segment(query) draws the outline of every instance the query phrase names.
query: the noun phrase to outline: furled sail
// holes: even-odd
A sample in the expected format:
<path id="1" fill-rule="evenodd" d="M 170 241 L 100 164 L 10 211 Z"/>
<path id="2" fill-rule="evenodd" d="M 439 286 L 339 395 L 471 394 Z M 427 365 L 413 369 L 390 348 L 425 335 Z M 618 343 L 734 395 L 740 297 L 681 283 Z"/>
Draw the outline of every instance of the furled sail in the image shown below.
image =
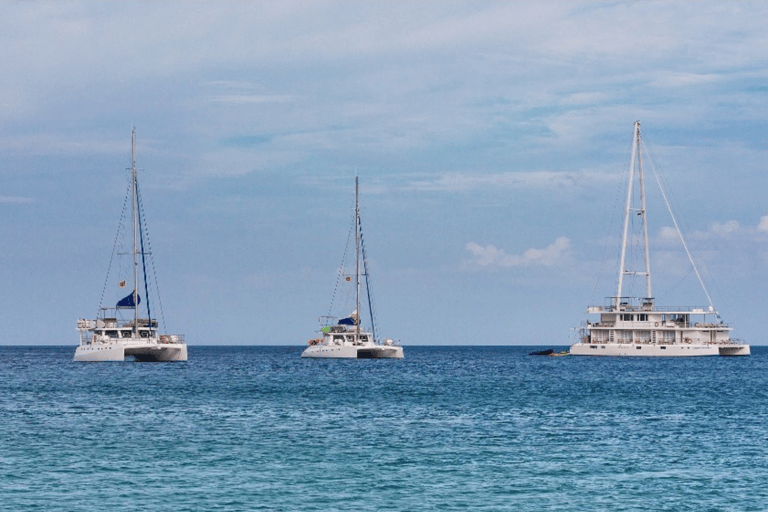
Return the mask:
<path id="1" fill-rule="evenodd" d="M 359 318 L 357 310 L 355 310 L 349 317 L 343 318 L 338 321 L 338 325 L 358 325 L 359 323 Z"/>
<path id="2" fill-rule="evenodd" d="M 139 294 L 133 292 L 122 299 L 117 303 L 116 307 L 122 309 L 134 309 L 138 303 L 142 302 Z M 136 298 L 136 302 L 134 302 L 134 295 Z"/>

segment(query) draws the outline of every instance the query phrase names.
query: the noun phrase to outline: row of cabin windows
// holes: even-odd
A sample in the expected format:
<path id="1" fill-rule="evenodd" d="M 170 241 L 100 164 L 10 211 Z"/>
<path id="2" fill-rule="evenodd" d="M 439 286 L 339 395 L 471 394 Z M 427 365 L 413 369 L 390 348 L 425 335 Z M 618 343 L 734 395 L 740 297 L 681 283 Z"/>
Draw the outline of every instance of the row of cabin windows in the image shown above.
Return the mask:
<path id="1" fill-rule="evenodd" d="M 598 347 L 599 346 L 591 345 L 590 348 L 593 349 L 597 349 Z M 665 346 L 660 346 L 659 348 L 663 350 L 665 350 L 668 348 Z M 637 351 L 638 350 L 640 350 L 643 348 L 640 346 L 636 346 Z M 606 347 L 604 346 L 600 346 L 600 348 L 605 349 Z"/>
<path id="2" fill-rule="evenodd" d="M 111 338 L 131 338 L 132 334 L 131 330 L 120 331 L 114 330 L 108 330 L 103 332 L 103 334 Z M 140 330 L 139 334 L 141 338 L 145 338 L 149 337 L 149 332 L 145 330 Z M 122 333 L 122 335 L 119 334 Z"/>
<path id="3" fill-rule="evenodd" d="M 333 337 L 333 341 L 336 342 L 342 342 L 346 339 L 347 341 L 352 342 L 354 341 L 354 336 L 343 336 L 337 335 Z M 358 338 L 362 342 L 367 342 L 368 340 L 368 336 L 362 335 Z"/>
<path id="4" fill-rule="evenodd" d="M 643 314 L 639 314 L 635 315 L 631 314 L 621 314 L 621 320 L 624 321 L 647 321 L 648 319 L 648 315 L 644 313 Z"/>
<path id="5" fill-rule="evenodd" d="M 624 313 L 620 314 L 620 321 L 648 321 L 648 315 L 644 313 L 638 314 L 633 314 Z M 668 320 L 674 322 L 686 322 L 686 315 L 667 315 L 665 314 L 661 316 L 661 321 L 664 322 Z"/>

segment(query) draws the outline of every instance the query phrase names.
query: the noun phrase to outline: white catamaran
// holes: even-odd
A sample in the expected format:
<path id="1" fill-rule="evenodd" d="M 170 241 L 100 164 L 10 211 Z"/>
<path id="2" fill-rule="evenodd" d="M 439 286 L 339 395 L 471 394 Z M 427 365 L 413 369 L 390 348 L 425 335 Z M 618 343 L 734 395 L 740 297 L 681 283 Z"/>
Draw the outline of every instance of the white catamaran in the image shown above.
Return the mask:
<path id="1" fill-rule="evenodd" d="M 320 337 L 308 341 L 308 347 L 302 352 L 302 357 L 329 358 L 391 358 L 400 359 L 404 358 L 403 347 L 386 338 L 382 344 L 377 342 L 375 331 L 376 327 L 370 293 L 367 264 L 360 220 L 358 201 L 358 177 L 355 181 L 355 206 L 354 219 L 355 241 L 355 266 L 354 275 L 345 274 L 343 263 L 340 269 L 338 278 L 344 277 L 344 283 L 354 283 L 354 309 L 351 315 L 340 319 L 331 315 L 321 317 Z M 361 328 L 360 302 L 361 276 L 365 277 L 368 305 L 372 327 L 370 331 Z"/>
<path id="2" fill-rule="evenodd" d="M 667 205 L 674 225 L 693 269 L 709 302 L 709 307 L 661 307 L 656 305 L 652 293 L 643 169 L 642 164 L 640 122 L 635 122 L 634 131 L 619 269 L 617 296 L 607 298 L 606 306 L 588 306 L 588 315 L 599 315 L 598 321 L 587 321 L 580 331 L 580 341 L 569 348 L 572 355 L 598 356 L 735 356 L 750 355 L 750 346 L 730 339 L 731 327 L 723 323 L 714 307 L 676 221 L 662 188 L 662 197 Z M 641 218 L 645 269 L 638 271 L 627 270 L 626 263 L 629 222 L 632 215 Z M 629 297 L 623 295 L 624 276 L 645 276 L 646 297 Z M 633 206 L 633 186 L 636 162 L 637 162 L 640 206 Z"/>
<path id="3" fill-rule="evenodd" d="M 179 334 L 158 334 L 158 321 L 151 316 L 146 258 L 151 256 L 146 230 L 144 226 L 141 201 L 138 188 L 135 158 L 135 128 L 132 132 L 132 156 L 131 181 L 126 198 L 126 205 L 129 197 L 132 205 L 132 252 L 127 254 L 132 256 L 133 291 L 118 301 L 114 307 L 100 307 L 96 320 L 81 319 L 76 324 L 80 334 L 80 343 L 76 350 L 74 357 L 74 361 L 124 361 L 126 356 L 132 356 L 139 361 L 187 361 L 187 347 L 184 341 L 184 336 Z M 141 297 L 139 293 L 140 279 L 140 262 L 145 296 L 146 318 L 140 318 Z M 125 288 L 127 280 L 122 278 L 119 282 L 119 288 Z M 116 244 L 113 255 L 120 254 Z M 124 311 L 132 312 L 126 315 Z"/>

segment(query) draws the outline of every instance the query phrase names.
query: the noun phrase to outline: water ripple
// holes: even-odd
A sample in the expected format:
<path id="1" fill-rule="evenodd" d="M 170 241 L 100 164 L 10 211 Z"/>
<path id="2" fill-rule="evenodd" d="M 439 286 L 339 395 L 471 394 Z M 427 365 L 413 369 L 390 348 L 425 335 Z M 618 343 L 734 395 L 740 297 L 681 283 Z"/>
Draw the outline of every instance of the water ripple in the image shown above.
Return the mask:
<path id="1" fill-rule="evenodd" d="M 768 451 L 768 349 L 753 347 L 753 357 L 652 360 L 530 357 L 526 347 L 408 347 L 405 361 L 317 361 L 300 359 L 300 347 L 190 347 L 190 362 L 177 364 L 73 363 L 71 347 L 0 347 L 0 508 L 7 510 L 87 511 L 118 510 L 154 511 L 329 510 L 631 510 L 765 510 Z"/>

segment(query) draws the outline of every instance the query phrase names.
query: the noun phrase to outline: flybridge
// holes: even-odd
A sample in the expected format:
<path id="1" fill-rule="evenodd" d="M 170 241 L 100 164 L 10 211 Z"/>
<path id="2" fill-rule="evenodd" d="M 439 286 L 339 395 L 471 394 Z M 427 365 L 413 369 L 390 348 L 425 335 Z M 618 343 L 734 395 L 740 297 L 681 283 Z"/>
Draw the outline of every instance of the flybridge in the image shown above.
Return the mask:
<path id="1" fill-rule="evenodd" d="M 711 306 L 657 306 L 652 298 L 611 297 L 607 297 L 604 305 L 600 306 L 594 305 L 588 307 L 588 313 L 594 313 L 620 311 L 642 311 L 665 312 L 686 312 L 698 314 L 714 315 L 718 316 L 718 312 Z"/>

